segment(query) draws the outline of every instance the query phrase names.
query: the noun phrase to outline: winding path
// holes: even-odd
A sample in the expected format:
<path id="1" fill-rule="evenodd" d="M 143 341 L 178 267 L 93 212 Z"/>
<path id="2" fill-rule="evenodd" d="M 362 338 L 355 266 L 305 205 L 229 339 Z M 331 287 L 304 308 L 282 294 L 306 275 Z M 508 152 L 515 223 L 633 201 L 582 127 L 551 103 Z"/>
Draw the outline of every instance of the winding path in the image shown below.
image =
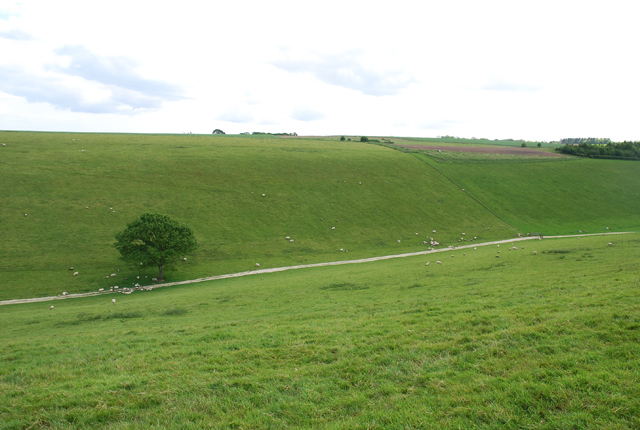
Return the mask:
<path id="1" fill-rule="evenodd" d="M 540 238 L 536 236 L 531 237 L 522 237 L 496 241 L 457 246 L 454 248 L 444 248 L 432 250 L 359 259 L 291 266 L 246 271 L 230 274 L 220 275 L 183 281 L 158 284 L 152 286 L 151 289 L 223 279 L 253 275 L 279 272 L 298 269 L 372 262 L 391 259 L 424 255 L 483 246 L 511 243 L 518 241 L 535 240 Z M 120 291 L 104 291 L 102 292 L 94 292 L 73 294 L 69 294 L 65 296 L 56 296 L 22 299 L 16 299 L 0 301 L 0 305 L 18 304 L 50 301 L 95 296 L 116 293 Z M 545 239 L 596 236 L 617 235 L 635 233 L 633 232 L 610 232 L 608 233 L 582 234 L 576 235 L 543 236 Z"/>

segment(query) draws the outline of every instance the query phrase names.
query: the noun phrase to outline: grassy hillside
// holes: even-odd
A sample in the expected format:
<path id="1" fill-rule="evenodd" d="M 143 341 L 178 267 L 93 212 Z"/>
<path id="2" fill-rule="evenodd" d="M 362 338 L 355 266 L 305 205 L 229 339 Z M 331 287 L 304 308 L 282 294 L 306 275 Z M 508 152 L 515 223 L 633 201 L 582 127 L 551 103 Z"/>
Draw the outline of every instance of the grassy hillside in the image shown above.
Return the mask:
<path id="1" fill-rule="evenodd" d="M 114 285 L 126 286 L 136 276 L 152 278 L 156 271 L 132 269 L 121 262 L 112 246 L 114 234 L 145 211 L 157 211 L 171 216 L 193 228 L 201 248 L 185 262 L 165 271 L 166 280 L 179 280 L 249 270 L 258 262 L 265 267 L 365 257 L 426 249 L 421 242 L 431 235 L 442 243 L 456 243 L 463 231 L 482 240 L 514 236 L 516 230 L 498 219 L 427 164 L 407 154 L 377 146 L 352 142 L 264 137 L 0 132 L 0 141 L 8 146 L 0 148 L 0 176 L 2 203 L 0 207 L 0 233 L 3 245 L 0 251 L 0 300 L 93 290 Z M 71 276 L 77 269 L 81 276 Z M 113 272 L 119 276 L 106 279 Z M 284 240 L 290 235 L 295 242 Z"/>
<path id="2" fill-rule="evenodd" d="M 510 429 L 605 428 L 628 429 L 640 427 L 640 387 L 637 383 L 640 366 L 640 292 L 639 285 L 640 239 L 636 235 L 535 241 L 518 244 L 518 250 L 491 247 L 356 265 L 317 268 L 225 280 L 137 293 L 68 300 L 51 303 L 0 306 L 0 428 L 381 428 L 457 428 Z"/>
<path id="3" fill-rule="evenodd" d="M 638 230 L 640 225 L 640 163 L 632 161 L 584 159 L 572 158 L 565 160 L 547 160 L 526 163 L 504 162 L 512 160 L 495 156 L 492 163 L 437 163 L 434 158 L 421 154 L 415 156 L 429 163 L 461 187 L 506 222 L 522 231 L 550 234 L 569 234 L 583 232 L 604 232 L 608 226 L 612 231 Z"/>

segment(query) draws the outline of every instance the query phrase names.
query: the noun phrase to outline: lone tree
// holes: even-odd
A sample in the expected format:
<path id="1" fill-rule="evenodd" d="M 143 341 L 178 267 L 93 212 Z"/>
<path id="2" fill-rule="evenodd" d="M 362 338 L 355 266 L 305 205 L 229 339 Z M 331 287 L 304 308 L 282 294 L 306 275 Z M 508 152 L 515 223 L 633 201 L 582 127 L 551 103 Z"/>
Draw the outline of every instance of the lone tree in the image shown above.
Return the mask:
<path id="1" fill-rule="evenodd" d="M 360 139 L 361 142 L 367 142 L 369 141 L 368 137 L 364 136 L 363 135 Z"/>
<path id="2" fill-rule="evenodd" d="M 212 133 L 213 134 L 226 134 L 225 132 L 219 129 L 215 129 Z"/>
<path id="3" fill-rule="evenodd" d="M 119 251 L 124 260 L 145 266 L 158 266 L 159 270 L 158 280 L 163 281 L 162 269 L 164 265 L 196 249 L 197 245 L 193 232 L 189 227 L 176 221 L 165 215 L 148 213 L 144 213 L 136 220 L 128 224 L 125 230 L 115 235 L 114 247 Z"/>

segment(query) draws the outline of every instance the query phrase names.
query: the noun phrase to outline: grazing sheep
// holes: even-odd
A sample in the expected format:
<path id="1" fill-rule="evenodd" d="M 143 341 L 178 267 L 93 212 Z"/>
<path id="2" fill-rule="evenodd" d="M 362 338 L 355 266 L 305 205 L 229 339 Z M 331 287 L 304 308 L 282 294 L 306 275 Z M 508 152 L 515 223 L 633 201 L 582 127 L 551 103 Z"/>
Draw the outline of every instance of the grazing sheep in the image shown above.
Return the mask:
<path id="1" fill-rule="evenodd" d="M 288 240 L 290 239 L 290 236 L 286 236 L 285 239 Z"/>
<path id="2" fill-rule="evenodd" d="M 537 255 L 537 251 L 533 251 L 533 255 Z"/>
<path id="3" fill-rule="evenodd" d="M 333 230 L 335 230 L 335 227 L 330 228 Z"/>
<path id="4" fill-rule="evenodd" d="M 428 262 L 424 265 L 426 266 L 429 266 L 430 262 Z"/>
<path id="5" fill-rule="evenodd" d="M 158 279 L 157 278 L 153 278 L 150 280 L 154 281 L 158 281 Z"/>
<path id="6" fill-rule="evenodd" d="M 265 197 L 265 194 L 262 194 L 262 197 Z"/>
<path id="7" fill-rule="evenodd" d="M 50 305 L 50 309 L 54 309 L 54 308 L 53 304 L 51 307 Z M 4 144 L 3 143 L 3 145 L 4 145 Z"/>
<path id="8" fill-rule="evenodd" d="M 260 267 L 260 264 L 258 263 L 256 263 L 256 267 Z"/>
<path id="9" fill-rule="evenodd" d="M 609 230 L 609 227 L 606 227 L 606 230 Z"/>
<path id="10" fill-rule="evenodd" d="M 451 255 L 451 257 L 454 257 L 454 255 Z"/>
<path id="11" fill-rule="evenodd" d="M 115 286 L 112 288 L 116 289 L 119 289 L 119 286 Z"/>
<path id="12" fill-rule="evenodd" d="M 109 276 L 114 277 L 117 275 L 114 273 L 113 273 Z"/>
<path id="13" fill-rule="evenodd" d="M 4 143 L 1 144 L 2 146 L 6 146 L 6 144 Z"/>
<path id="14" fill-rule="evenodd" d="M 290 239 L 290 242 L 294 242 L 294 239 Z"/>
<path id="15" fill-rule="evenodd" d="M 398 243 L 402 242 L 400 241 L 402 240 L 397 240 Z"/>
<path id="16" fill-rule="evenodd" d="M 102 292 L 104 291 L 104 288 L 101 288 L 97 291 Z"/>
<path id="17" fill-rule="evenodd" d="M 612 243 L 608 243 L 608 246 L 612 246 Z"/>
<path id="18" fill-rule="evenodd" d="M 72 265 L 69 269 L 69 270 L 73 270 L 73 266 Z"/>
<path id="19" fill-rule="evenodd" d="M 112 303 L 115 304 L 116 303 L 116 299 L 112 299 Z"/>
<path id="20" fill-rule="evenodd" d="M 499 258 L 499 255 L 496 255 L 495 258 Z"/>
<path id="21" fill-rule="evenodd" d="M 360 185 L 363 183 L 359 182 L 359 186 Z"/>
<path id="22" fill-rule="evenodd" d="M 187 259 L 188 258 L 183 258 L 183 262 L 184 260 L 186 263 Z"/>
<path id="23" fill-rule="evenodd" d="M 499 248 L 500 246 L 498 243 L 497 247 Z"/>
<path id="24" fill-rule="evenodd" d="M 27 217 L 29 215 L 25 213 L 24 216 Z"/>
<path id="25" fill-rule="evenodd" d="M 476 248 L 478 247 L 474 247 L 474 250 L 478 249 Z"/>
<path id="26" fill-rule="evenodd" d="M 140 276 L 136 276 L 136 279 L 140 279 Z"/>
<path id="27" fill-rule="evenodd" d="M 437 264 L 441 265 L 443 263 L 440 261 L 436 261 L 436 265 Z"/>
<path id="28" fill-rule="evenodd" d="M 68 295 L 68 292 L 63 292 L 62 295 L 64 296 Z"/>
<path id="29" fill-rule="evenodd" d="M 515 247 L 512 247 L 513 250 L 517 250 L 518 248 L 514 246 Z"/>
<path id="30" fill-rule="evenodd" d="M 464 236 L 466 233 L 463 232 L 462 235 Z"/>
<path id="31" fill-rule="evenodd" d="M 436 230 L 433 230 L 432 233 L 436 233 Z"/>
<path id="32" fill-rule="evenodd" d="M 78 273 L 77 271 L 73 273 L 73 276 L 78 276 L 79 275 L 79 271 Z"/>

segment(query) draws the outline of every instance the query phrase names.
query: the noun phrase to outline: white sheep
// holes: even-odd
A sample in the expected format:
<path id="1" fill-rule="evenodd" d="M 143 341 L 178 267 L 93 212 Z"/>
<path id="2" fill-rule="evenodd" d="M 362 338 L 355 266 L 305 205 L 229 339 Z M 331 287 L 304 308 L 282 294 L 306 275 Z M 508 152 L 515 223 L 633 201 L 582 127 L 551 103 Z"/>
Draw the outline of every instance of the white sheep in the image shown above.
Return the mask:
<path id="1" fill-rule="evenodd" d="M 186 257 L 182 259 L 184 260 L 182 261 L 185 261 L 186 263 L 187 259 Z"/>
<path id="2" fill-rule="evenodd" d="M 265 194 L 262 194 L 262 197 L 265 197 Z"/>
<path id="3" fill-rule="evenodd" d="M 50 309 L 54 309 L 54 308 L 53 304 L 51 307 L 50 305 Z M 4 147 L 4 144 L 3 145 Z"/>
<path id="4" fill-rule="evenodd" d="M 533 253 L 533 255 L 537 255 L 537 251 L 534 250 Z"/>
<path id="5" fill-rule="evenodd" d="M 332 227 L 331 230 L 335 230 L 335 227 Z"/>
<path id="6" fill-rule="evenodd" d="M 432 233 L 436 233 L 436 230 L 433 230 Z"/>
<path id="7" fill-rule="evenodd" d="M 256 263 L 256 267 L 260 267 L 260 264 L 258 263 Z"/>
<path id="8" fill-rule="evenodd" d="M 2 146 L 6 146 L 6 144 L 4 143 L 1 144 Z"/>
<path id="9" fill-rule="evenodd" d="M 428 262 L 424 265 L 426 266 L 429 266 L 430 262 Z"/>
<path id="10" fill-rule="evenodd" d="M 68 295 L 68 292 L 63 292 L 62 295 L 64 296 Z"/>
<path id="11" fill-rule="evenodd" d="M 608 246 L 612 246 L 612 243 L 608 243 Z"/>
<path id="12" fill-rule="evenodd" d="M 78 276 L 79 275 L 79 271 L 78 273 L 77 271 L 73 273 L 73 276 Z"/>
<path id="13" fill-rule="evenodd" d="M 290 242 L 294 242 L 294 239 L 290 239 Z"/>
<path id="14" fill-rule="evenodd" d="M 97 291 L 102 292 L 104 291 L 104 288 L 101 288 Z"/>
<path id="15" fill-rule="evenodd" d="M 436 261 L 436 264 L 440 264 L 441 266 L 442 262 L 440 261 Z"/>
<path id="16" fill-rule="evenodd" d="M 116 303 L 116 299 L 112 299 L 112 303 L 115 304 Z"/>
<path id="17" fill-rule="evenodd" d="M 26 217 L 29 215 L 26 213 L 23 215 Z"/>
<path id="18" fill-rule="evenodd" d="M 290 236 L 286 236 L 285 238 L 286 240 L 290 240 Z"/>
<path id="19" fill-rule="evenodd" d="M 114 273 L 113 273 L 109 276 L 114 277 L 117 275 Z"/>

